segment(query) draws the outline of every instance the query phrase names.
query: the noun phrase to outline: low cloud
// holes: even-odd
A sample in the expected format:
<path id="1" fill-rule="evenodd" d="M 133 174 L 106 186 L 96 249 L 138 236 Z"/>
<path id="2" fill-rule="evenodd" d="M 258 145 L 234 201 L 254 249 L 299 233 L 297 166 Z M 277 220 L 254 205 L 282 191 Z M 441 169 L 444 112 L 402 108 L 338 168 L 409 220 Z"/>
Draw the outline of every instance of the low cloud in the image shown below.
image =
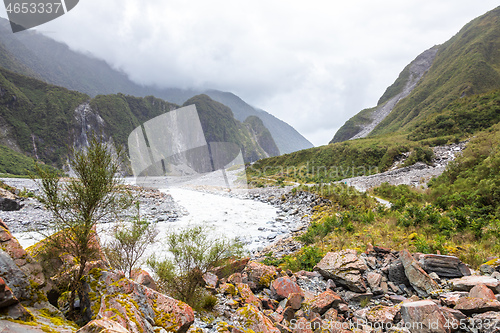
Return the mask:
<path id="1" fill-rule="evenodd" d="M 374 106 L 386 87 L 394 81 L 402 69 L 421 52 L 452 37 L 466 23 L 498 5 L 497 0 L 483 0 L 479 2 L 460 0 L 421 0 L 397 1 L 393 0 L 313 1 L 240 1 L 218 0 L 209 1 L 117 0 L 85 0 L 66 15 L 39 28 L 53 38 L 66 43 L 74 49 L 94 54 L 127 73 L 131 79 L 144 84 L 154 84 L 162 87 L 211 88 L 234 92 L 250 104 L 268 111 L 292 125 L 316 145 L 326 144 L 343 123 L 363 108 Z"/>

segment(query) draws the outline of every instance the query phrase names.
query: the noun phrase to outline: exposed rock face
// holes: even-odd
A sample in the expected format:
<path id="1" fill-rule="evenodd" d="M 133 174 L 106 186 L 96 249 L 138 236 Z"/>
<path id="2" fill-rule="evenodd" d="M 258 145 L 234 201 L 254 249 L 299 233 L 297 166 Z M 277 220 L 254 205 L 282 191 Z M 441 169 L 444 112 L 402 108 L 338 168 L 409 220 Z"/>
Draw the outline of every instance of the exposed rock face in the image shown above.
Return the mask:
<path id="1" fill-rule="evenodd" d="M 83 308 L 87 309 L 85 313 L 87 320 L 106 318 L 114 320 L 132 333 L 147 332 L 153 333 L 157 329 L 163 328 L 168 331 L 179 332 L 186 332 L 194 321 L 194 312 L 188 305 L 143 286 L 116 273 L 94 269 L 86 276 L 82 298 Z"/>
<path id="2" fill-rule="evenodd" d="M 413 257 L 406 249 L 401 252 L 401 258 L 405 271 L 405 273 L 410 283 L 414 289 L 418 292 L 420 296 L 426 297 L 432 292 L 439 290 L 440 286 L 422 269 L 418 263 Z"/>
<path id="3" fill-rule="evenodd" d="M 354 133 L 350 132 L 346 132 L 346 127 L 347 123 L 339 129 L 330 143 L 338 142 L 362 138 L 368 136 L 373 129 L 389 115 L 399 101 L 409 95 L 426 72 L 431 66 L 438 51 L 438 47 L 434 47 L 425 51 L 421 54 L 410 64 L 408 69 L 409 73 L 408 78 L 401 92 L 386 101 L 381 101 L 374 111 L 370 114 L 368 123 L 361 124 L 363 123 L 356 124 L 356 130 Z"/>
<path id="4" fill-rule="evenodd" d="M 355 292 L 366 292 L 366 285 L 361 274 L 368 268 L 365 264 L 357 255 L 356 250 L 344 250 L 337 252 L 329 252 L 324 257 L 314 268 L 314 270 L 318 271 L 323 277 L 333 279 L 336 284 L 344 286 Z"/>

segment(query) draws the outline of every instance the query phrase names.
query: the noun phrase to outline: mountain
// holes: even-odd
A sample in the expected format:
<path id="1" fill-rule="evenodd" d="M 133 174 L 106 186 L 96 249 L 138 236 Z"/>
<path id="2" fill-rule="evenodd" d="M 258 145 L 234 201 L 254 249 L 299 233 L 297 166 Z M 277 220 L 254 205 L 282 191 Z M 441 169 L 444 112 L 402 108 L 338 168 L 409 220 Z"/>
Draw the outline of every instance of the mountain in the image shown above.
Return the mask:
<path id="1" fill-rule="evenodd" d="M 347 121 L 336 133 L 331 143 L 344 141 L 369 136 L 373 136 L 394 133 L 409 133 L 410 137 L 419 140 L 432 137 L 432 133 L 424 136 L 419 128 L 425 125 L 430 133 L 435 131 L 429 129 L 429 119 L 448 112 L 450 108 L 462 98 L 479 94 L 487 93 L 500 87 L 500 6 L 484 15 L 475 19 L 462 28 L 459 33 L 443 44 L 426 51 L 418 57 L 404 69 L 394 84 L 389 87 L 379 101 L 377 107 L 364 110 Z M 438 121 L 434 127 L 449 126 Z"/>
<path id="2" fill-rule="evenodd" d="M 317 182 L 327 183 L 354 176 L 367 175 L 387 170 L 397 161 L 408 155 L 413 163 L 420 161 L 425 163 L 432 154 L 432 147 L 466 140 L 500 122 L 500 6 L 470 22 L 448 41 L 423 52 L 403 70 L 393 85 L 387 88 L 376 107 L 363 110 L 349 120 L 338 131 L 329 145 L 309 149 L 259 161 L 252 166 L 249 174 L 258 178 L 264 171 L 267 179 L 273 176 L 278 180 Z"/>
<path id="3" fill-rule="evenodd" d="M 152 96 L 138 97 L 122 94 L 99 95 L 93 98 L 85 94 L 70 90 L 0 68 L 0 145 L 4 147 L 2 153 L 7 149 L 23 154 L 60 168 L 64 165 L 67 157 L 67 147 L 78 147 L 85 146 L 89 132 L 103 133 L 104 137 L 118 147 L 126 148 L 129 134 L 137 127 L 148 120 L 180 107 L 177 105 Z M 240 147 L 246 162 L 252 162 L 261 158 L 278 155 L 279 152 L 269 132 L 261 123 L 249 120 L 246 124 L 235 119 L 230 108 L 210 99 L 207 95 L 198 95 L 185 102 L 196 105 L 207 142 L 221 141 L 237 143 Z M 17 168 L 0 165 L 0 170 L 20 170 Z M 11 163 L 14 158 L 8 158 L 4 163 Z"/>
<path id="4" fill-rule="evenodd" d="M 11 33 L 9 22 L 4 19 L 0 19 L 0 66 L 17 73 L 46 81 L 45 82 L 81 92 L 93 97 L 102 95 L 122 93 L 128 95 L 143 97 L 151 95 L 176 104 L 181 105 L 190 98 L 196 95 L 205 94 L 217 101 L 230 107 L 236 119 L 242 122 L 250 116 L 258 116 L 271 133 L 281 153 L 288 153 L 314 146 L 292 127 L 265 111 L 254 108 L 232 93 L 223 92 L 215 90 L 197 90 L 170 88 L 165 89 L 149 86 L 139 85 L 133 82 L 123 73 L 113 68 L 106 62 L 86 54 L 73 51 L 67 45 L 58 42 L 34 31 L 26 31 L 16 34 Z"/>

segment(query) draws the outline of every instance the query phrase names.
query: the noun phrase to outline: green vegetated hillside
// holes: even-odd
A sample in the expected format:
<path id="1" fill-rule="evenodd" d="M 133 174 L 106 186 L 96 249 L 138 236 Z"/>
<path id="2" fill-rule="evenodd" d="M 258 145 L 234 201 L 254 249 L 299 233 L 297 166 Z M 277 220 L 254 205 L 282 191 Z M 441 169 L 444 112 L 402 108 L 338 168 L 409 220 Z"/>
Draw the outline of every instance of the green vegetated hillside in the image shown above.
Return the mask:
<path id="1" fill-rule="evenodd" d="M 108 95 L 99 95 L 92 99 L 87 95 L 52 85 L 0 68 L 0 126 L 1 130 L 0 145 L 4 146 L 4 153 L 9 149 L 11 155 L 15 152 L 40 160 L 47 164 L 61 168 L 67 159 L 68 147 L 85 145 L 86 133 L 93 131 L 103 133 L 106 137 L 110 137 L 116 145 L 126 148 L 128 137 L 132 130 L 146 121 L 180 106 L 151 96 L 142 98 L 122 94 Z M 246 161 L 253 161 L 257 159 L 278 154 L 276 146 L 265 127 L 260 123 L 251 121 L 245 125 L 234 119 L 232 112 L 228 107 L 212 100 L 204 94 L 190 99 L 187 104 L 196 104 L 208 142 L 219 141 L 235 142 L 243 149 Z M 13 158 L 0 160 L 0 171 L 17 174 L 26 169 L 26 161 L 18 158 L 19 166 L 12 165 Z M 266 147 L 261 147 L 258 142 L 263 142 Z"/>
<path id="2" fill-rule="evenodd" d="M 90 98 L 86 95 L 71 91 L 1 69 L 0 70 L 0 123 L 3 131 L 0 143 L 6 146 L 33 157 L 37 157 L 48 164 L 61 167 L 66 151 L 65 144 L 69 144 L 71 135 L 75 130 L 75 120 L 73 112 L 79 105 Z"/>
<path id="3" fill-rule="evenodd" d="M 190 98 L 197 95 L 206 94 L 215 100 L 231 108 L 236 119 L 242 122 L 250 116 L 256 116 L 260 118 L 271 133 L 281 152 L 287 153 L 314 146 L 291 126 L 268 113 L 253 107 L 234 94 L 215 90 L 202 90 L 171 88 L 161 88 L 137 84 L 131 81 L 124 73 L 114 69 L 104 61 L 82 53 L 74 51 L 67 46 L 33 30 L 25 31 L 21 34 L 13 34 L 10 29 L 10 25 L 7 20 L 0 18 L 0 66 L 14 72 L 42 80 L 48 83 L 60 86 L 87 94 L 91 97 L 120 93 L 139 97 L 152 96 L 180 105 Z"/>
<path id="4" fill-rule="evenodd" d="M 360 193 L 353 188 L 343 184 L 324 184 L 313 186 L 301 186 L 291 191 L 310 191 L 328 199 L 329 203 L 315 206 L 312 221 L 306 232 L 296 238 L 305 245 L 295 253 L 278 259 L 270 252 L 264 262 L 277 265 L 294 270 L 311 269 L 328 252 L 348 248 L 365 251 L 368 244 L 385 247 L 397 250 L 407 249 L 411 251 L 425 253 L 437 253 L 456 256 L 476 269 L 490 257 L 497 257 L 500 253 L 500 162 L 500 123 L 475 134 L 463 152 L 448 168 L 441 176 L 432 180 L 427 189 L 403 185 L 395 186 L 385 183 L 368 193 Z M 390 208 L 380 205 L 369 195 L 374 195 L 388 200 L 393 204 Z"/>
<path id="5" fill-rule="evenodd" d="M 456 35 L 447 42 L 439 47 L 439 50 L 430 69 L 409 96 L 399 102 L 391 113 L 378 125 L 370 135 L 374 135 L 397 132 L 411 131 L 414 127 L 423 122 L 429 117 L 441 112 L 457 99 L 487 92 L 500 88 L 500 6 L 484 15 L 470 22 Z"/>
<path id="6" fill-rule="evenodd" d="M 209 96 L 202 94 L 189 99 L 183 105 L 186 106 L 194 104 L 197 108 L 201 124 L 205 134 L 205 138 L 207 142 L 230 142 L 239 144 L 242 150 L 243 155 L 245 162 L 253 162 L 264 157 L 280 155 L 278 151 L 273 139 L 268 136 L 266 141 L 266 132 L 269 133 L 261 122 L 258 124 L 251 120 L 246 123 L 242 123 L 234 118 L 233 114 L 230 108 L 222 104 L 211 99 Z M 259 137 L 264 140 L 260 141 L 265 143 L 265 147 L 259 146 Z"/>
<path id="7" fill-rule="evenodd" d="M 383 172 L 392 164 L 397 156 L 406 151 L 415 151 L 413 161 L 425 161 L 428 157 L 429 147 L 462 140 L 497 123 L 500 119 L 499 101 L 500 87 L 500 6 L 466 25 L 459 33 L 444 44 L 440 46 L 430 68 L 409 95 L 398 102 L 392 111 L 366 138 L 336 143 L 261 161 L 253 167 L 252 176 L 264 175 L 275 179 L 294 180 L 287 169 L 302 170 L 297 179 L 301 181 L 331 181 L 363 174 L 369 174 L 374 167 Z M 359 131 L 359 126 L 371 122 L 370 116 L 374 109 L 365 109 L 352 118 L 339 130 L 334 140 L 339 141 L 350 138 Z M 389 87 L 379 101 L 380 106 L 401 92 L 409 76 L 409 67 L 407 66 L 393 85 Z M 326 168 L 327 172 L 318 173 L 318 167 Z M 340 174 L 335 170 L 341 170 Z"/>

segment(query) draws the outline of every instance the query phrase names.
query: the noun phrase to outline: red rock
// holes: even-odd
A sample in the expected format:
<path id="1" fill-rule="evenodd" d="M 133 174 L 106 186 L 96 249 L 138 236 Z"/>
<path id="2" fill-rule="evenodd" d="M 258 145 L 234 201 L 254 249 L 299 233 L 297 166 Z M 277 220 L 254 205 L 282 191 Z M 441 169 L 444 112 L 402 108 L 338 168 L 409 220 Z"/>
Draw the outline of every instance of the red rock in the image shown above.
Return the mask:
<path id="1" fill-rule="evenodd" d="M 467 322 L 467 316 L 465 315 L 460 311 L 456 310 L 446 307 L 441 307 L 440 309 L 442 314 L 443 314 L 449 324 L 450 325 L 448 325 L 452 332 L 458 331 L 460 327 L 460 325 Z"/>
<path id="2" fill-rule="evenodd" d="M 385 324 L 393 322 L 396 315 L 400 310 L 396 307 L 391 307 L 380 305 L 370 308 L 364 308 L 360 310 L 356 311 L 355 316 L 359 318 L 364 319 L 371 323 L 383 323 Z"/>
<path id="3" fill-rule="evenodd" d="M 129 331 L 115 321 L 111 320 L 107 318 L 97 319 L 90 322 L 83 327 L 79 329 L 76 333 L 96 333 L 100 332 L 105 333 L 130 333 Z"/>
<path id="4" fill-rule="evenodd" d="M 382 275 L 376 272 L 371 271 L 373 272 L 367 272 L 366 278 L 369 286 L 373 289 L 380 287 L 380 285 L 382 281 Z"/>
<path id="5" fill-rule="evenodd" d="M 224 283 L 220 285 L 218 289 L 222 294 L 229 295 L 227 294 L 231 295 L 236 296 L 238 292 L 235 286 L 236 285 L 234 285 L 230 283 Z"/>
<path id="6" fill-rule="evenodd" d="M 257 307 L 257 308 L 261 308 L 263 306 L 262 305 L 260 301 L 253 293 L 248 285 L 240 283 L 239 282 L 236 286 L 238 293 L 238 294 L 241 298 L 243 303 L 246 304 L 251 304 Z"/>
<path id="7" fill-rule="evenodd" d="M 454 309 L 458 310 L 462 312 L 467 315 L 471 315 L 475 313 L 481 313 L 491 311 L 500 311 L 500 302 L 496 300 L 493 300 L 481 298 L 463 297 L 458 300 L 456 305 Z"/>
<path id="8" fill-rule="evenodd" d="M 158 288 L 154 280 L 151 276 L 147 271 L 141 269 L 137 269 L 137 270 L 132 271 L 132 274 L 131 279 L 140 284 L 144 286 L 152 289 L 158 291 Z"/>
<path id="9" fill-rule="evenodd" d="M 446 326 L 446 319 L 434 301 L 424 300 L 422 301 L 402 303 L 401 308 L 401 315 L 405 323 L 418 323 L 420 327 L 411 329 L 410 332 L 427 333 L 448 333 L 451 331 Z"/>
<path id="10" fill-rule="evenodd" d="M 274 280 L 271 285 L 271 290 L 278 300 L 286 299 L 292 293 L 304 294 L 299 285 L 295 282 L 289 277 L 285 276 L 286 277 L 280 277 Z"/>
<path id="11" fill-rule="evenodd" d="M 257 308 L 249 304 L 237 310 L 235 316 L 232 317 L 233 321 L 239 322 L 240 325 L 246 330 L 252 330 L 253 332 L 268 333 L 280 333 L 280 330 L 273 325 L 272 321 L 268 318 L 261 312 Z"/>
<path id="12" fill-rule="evenodd" d="M 234 273 L 227 278 L 227 282 L 230 283 L 234 284 L 239 283 L 243 283 L 242 273 Z"/>
<path id="13" fill-rule="evenodd" d="M 290 327 L 291 328 L 293 333 L 312 333 L 314 332 L 312 328 L 313 328 L 312 324 L 306 319 L 302 317 L 302 318 L 297 319 L 296 321 L 292 321 Z"/>
<path id="14" fill-rule="evenodd" d="M 223 266 L 216 269 L 214 273 L 218 276 L 219 279 L 225 277 L 234 273 L 241 272 L 247 265 L 250 259 L 251 258 L 244 258 L 242 259 L 238 259 L 232 260 L 227 264 Z"/>
<path id="15" fill-rule="evenodd" d="M 11 290 L 19 301 L 32 303 L 37 301 L 38 291 L 46 287 L 49 288 L 50 282 L 45 277 L 43 273 L 42 266 L 27 253 L 17 240 L 6 228 L 0 227 L 0 240 L 2 244 L 3 254 L 0 259 L 0 273 L 6 284 L 10 286 Z M 36 283 L 36 289 L 32 288 Z"/>
<path id="16" fill-rule="evenodd" d="M 286 326 L 280 323 L 276 323 L 275 325 L 279 330 L 282 333 L 292 333 L 292 331 Z"/>
<path id="17" fill-rule="evenodd" d="M 0 277 L 0 308 L 5 308 L 13 305 L 19 303 L 19 301 L 15 296 L 12 291 L 7 285 L 4 280 Z"/>
<path id="18" fill-rule="evenodd" d="M 327 290 L 319 295 L 312 301 L 311 306 L 311 310 L 320 314 L 324 314 L 329 308 L 336 307 L 343 302 L 342 298 L 337 294 L 331 290 Z"/>
<path id="19" fill-rule="evenodd" d="M 467 297 L 469 293 L 463 292 L 449 292 L 447 293 L 443 293 L 439 295 L 440 300 L 442 305 L 450 307 L 454 307 L 457 303 L 458 300 L 462 297 Z"/>
<path id="20" fill-rule="evenodd" d="M 484 313 L 474 316 L 470 323 L 475 325 L 477 328 L 481 323 L 482 329 L 478 330 L 478 332 L 485 333 L 498 333 L 500 326 L 500 312 L 492 311 Z"/>
<path id="21" fill-rule="evenodd" d="M 268 315 L 268 316 L 274 324 L 275 323 L 280 323 L 282 322 L 284 318 L 283 315 L 280 314 L 276 312 L 273 312 Z"/>
<path id="22" fill-rule="evenodd" d="M 297 310 L 301 308 L 302 303 L 304 300 L 304 295 L 301 293 L 292 293 L 290 294 L 289 294 L 286 305 L 291 307 L 295 310 Z"/>
<path id="23" fill-rule="evenodd" d="M 93 269 L 85 278 L 82 302 L 87 310 L 85 317 L 90 319 L 97 318 L 107 318 L 115 320 L 121 325 L 132 332 L 148 332 L 153 330 L 153 326 L 171 331 L 185 333 L 194 321 L 194 311 L 186 304 L 150 289 L 117 273 Z M 150 320 L 145 317 L 146 313 Z"/>
<path id="24" fill-rule="evenodd" d="M 330 308 L 323 314 L 323 319 L 328 322 L 336 321 L 338 318 L 338 312 L 336 309 Z"/>
<path id="25" fill-rule="evenodd" d="M 256 262 L 250 261 L 247 265 L 244 270 L 247 274 L 249 281 L 255 283 L 256 288 L 270 287 L 271 283 L 277 276 L 277 269 L 272 266 L 268 266 Z"/>
<path id="26" fill-rule="evenodd" d="M 276 300 L 268 298 L 269 297 L 265 296 L 260 299 L 263 308 L 265 309 L 269 309 L 274 311 L 278 308 L 278 304 L 279 304 Z"/>
<path id="27" fill-rule="evenodd" d="M 418 263 L 413 257 L 407 250 L 402 250 L 400 256 L 404 268 L 405 274 L 413 288 L 416 290 L 419 295 L 423 297 L 427 297 L 431 293 L 440 289 L 440 286 L 422 269 Z"/>
<path id="28" fill-rule="evenodd" d="M 476 298 L 481 298 L 485 299 L 496 300 L 495 294 L 494 294 L 492 290 L 485 285 L 483 284 L 478 284 L 472 288 L 469 293 L 469 297 Z"/>
<path id="29" fill-rule="evenodd" d="M 295 311 L 292 307 L 288 306 L 287 306 L 282 313 L 285 320 L 290 321 L 295 317 Z"/>

